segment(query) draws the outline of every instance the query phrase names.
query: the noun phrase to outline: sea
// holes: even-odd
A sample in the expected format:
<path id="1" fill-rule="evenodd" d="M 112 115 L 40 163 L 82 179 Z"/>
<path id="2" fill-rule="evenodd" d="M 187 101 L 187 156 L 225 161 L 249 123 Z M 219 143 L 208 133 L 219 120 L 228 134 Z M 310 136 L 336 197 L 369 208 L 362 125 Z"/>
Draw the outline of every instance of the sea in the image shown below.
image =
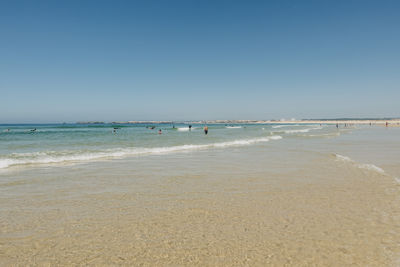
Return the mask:
<path id="1" fill-rule="evenodd" d="M 203 131 L 203 125 L 193 125 L 190 129 L 188 124 L 162 124 L 154 125 L 132 124 L 125 125 L 105 124 L 44 124 L 38 125 L 32 124 L 28 125 L 0 125 L 0 169 L 23 167 L 48 166 L 67 163 L 77 163 L 93 161 L 118 159 L 139 156 L 174 153 L 212 149 L 221 149 L 232 147 L 245 146 L 279 140 L 285 136 L 290 137 L 334 136 L 340 133 L 333 128 L 316 125 L 221 125 L 209 125 L 209 134 L 205 135 Z"/>

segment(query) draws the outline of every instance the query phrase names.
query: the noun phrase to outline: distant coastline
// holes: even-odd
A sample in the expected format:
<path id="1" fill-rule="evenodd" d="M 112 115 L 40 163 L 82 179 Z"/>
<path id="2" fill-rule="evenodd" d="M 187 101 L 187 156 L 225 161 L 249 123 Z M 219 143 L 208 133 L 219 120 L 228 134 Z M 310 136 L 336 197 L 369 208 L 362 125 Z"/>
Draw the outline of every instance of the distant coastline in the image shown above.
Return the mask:
<path id="1" fill-rule="evenodd" d="M 289 120 L 224 120 L 207 120 L 185 121 L 120 121 L 108 122 L 96 121 L 78 122 L 75 124 L 338 124 L 344 124 L 342 123 L 351 124 L 386 124 L 387 121 L 390 124 L 400 124 L 400 118 L 340 118 L 335 119 L 311 119 Z"/>

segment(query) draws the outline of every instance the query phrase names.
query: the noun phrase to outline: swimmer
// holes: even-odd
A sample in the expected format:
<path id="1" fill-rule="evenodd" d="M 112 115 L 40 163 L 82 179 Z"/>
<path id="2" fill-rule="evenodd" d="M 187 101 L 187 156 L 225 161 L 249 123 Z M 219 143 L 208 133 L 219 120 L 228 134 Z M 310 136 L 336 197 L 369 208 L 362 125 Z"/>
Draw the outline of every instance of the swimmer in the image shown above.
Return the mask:
<path id="1" fill-rule="evenodd" d="M 34 132 L 38 129 L 35 128 L 30 130 L 32 132 Z"/>
<path id="2" fill-rule="evenodd" d="M 208 133 L 208 127 L 207 124 L 204 128 L 204 132 L 206 136 Z"/>
<path id="3" fill-rule="evenodd" d="M 160 129 L 159 129 L 158 134 L 161 135 L 162 134 L 162 130 Z"/>

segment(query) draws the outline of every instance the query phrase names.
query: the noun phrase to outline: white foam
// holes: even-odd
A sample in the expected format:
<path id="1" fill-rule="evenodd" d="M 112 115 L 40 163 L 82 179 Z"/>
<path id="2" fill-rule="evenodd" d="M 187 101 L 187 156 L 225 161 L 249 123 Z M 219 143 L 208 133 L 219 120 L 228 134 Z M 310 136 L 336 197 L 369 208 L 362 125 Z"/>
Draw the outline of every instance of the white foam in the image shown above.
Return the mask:
<path id="1" fill-rule="evenodd" d="M 8 158 L 0 158 L 0 169 L 2 169 L 17 165 L 36 164 L 44 164 L 68 162 L 75 162 L 95 160 L 111 158 L 118 158 L 139 155 L 163 154 L 186 151 L 229 147 L 251 145 L 256 143 L 265 142 L 282 139 L 282 136 L 271 136 L 266 137 L 238 140 L 216 143 L 197 145 L 192 145 L 194 144 L 166 147 L 144 148 L 127 148 L 109 149 L 101 151 L 52 151 L 28 153 L 16 153 L 10 154 Z"/>
<path id="2" fill-rule="evenodd" d="M 276 125 L 271 127 L 274 128 L 278 128 L 289 127 L 302 126 L 304 125 L 300 125 L 296 124 L 294 125 Z"/>
<path id="3" fill-rule="evenodd" d="M 359 169 L 360 168 L 369 170 L 384 174 L 385 172 L 382 168 L 375 166 L 377 165 L 369 164 L 358 164 Z"/>
<path id="4" fill-rule="evenodd" d="M 320 137 L 329 136 L 327 137 L 334 136 L 340 136 L 340 132 L 335 132 L 333 133 L 321 134 L 317 134 L 311 135 L 313 134 L 308 135 L 304 135 L 304 136 L 313 137 Z"/>
<path id="5" fill-rule="evenodd" d="M 226 126 L 227 129 L 235 129 L 242 128 L 242 126 Z"/>
<path id="6" fill-rule="evenodd" d="M 189 127 L 180 127 L 176 129 L 179 131 L 189 131 L 190 130 Z M 192 130 L 196 128 L 194 127 L 191 128 Z"/>
<path id="7" fill-rule="evenodd" d="M 346 156 L 341 155 L 339 154 L 335 154 L 336 158 L 336 159 L 347 162 L 354 162 L 352 159 Z"/>
<path id="8" fill-rule="evenodd" d="M 270 136 L 272 137 L 268 137 L 273 140 L 278 140 L 282 139 L 282 136 Z"/>
<path id="9" fill-rule="evenodd" d="M 350 163 L 357 167 L 361 169 L 363 169 L 376 172 L 381 174 L 385 174 L 385 171 L 381 168 L 375 165 L 371 164 L 358 163 L 353 160 L 350 158 L 349 157 L 337 154 L 335 154 L 337 160 L 338 160 Z"/>
<path id="10" fill-rule="evenodd" d="M 9 159 L 4 159 L 0 160 L 0 169 L 4 168 L 8 168 L 7 167 L 12 165 L 13 164 L 13 160 Z"/>
<path id="11" fill-rule="evenodd" d="M 321 127 L 317 127 L 313 128 L 304 129 L 296 130 L 285 130 L 284 133 L 306 133 L 312 130 L 318 130 L 323 128 Z"/>

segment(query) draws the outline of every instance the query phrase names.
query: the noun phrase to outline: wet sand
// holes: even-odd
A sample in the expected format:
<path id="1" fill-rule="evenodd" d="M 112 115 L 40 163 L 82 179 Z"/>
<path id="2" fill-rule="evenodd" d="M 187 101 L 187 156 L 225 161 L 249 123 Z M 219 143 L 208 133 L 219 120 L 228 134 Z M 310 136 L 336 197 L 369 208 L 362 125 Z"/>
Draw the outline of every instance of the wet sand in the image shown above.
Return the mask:
<path id="1" fill-rule="evenodd" d="M 120 161 L 15 171 L 12 179 L 5 180 L 6 174 L 2 174 L 0 214 L 0 265 L 24 266 L 29 265 L 82 265 L 191 266 L 393 266 L 399 265 L 400 216 L 399 185 L 392 175 L 369 170 L 348 162 L 339 160 L 334 154 L 303 150 L 303 146 L 295 147 L 288 141 L 286 150 L 282 152 L 282 145 L 277 143 L 241 148 L 129 159 Z M 336 139 L 321 139 L 321 143 L 326 143 Z M 312 145 L 316 147 L 317 143 L 302 143 L 306 147 Z"/>

